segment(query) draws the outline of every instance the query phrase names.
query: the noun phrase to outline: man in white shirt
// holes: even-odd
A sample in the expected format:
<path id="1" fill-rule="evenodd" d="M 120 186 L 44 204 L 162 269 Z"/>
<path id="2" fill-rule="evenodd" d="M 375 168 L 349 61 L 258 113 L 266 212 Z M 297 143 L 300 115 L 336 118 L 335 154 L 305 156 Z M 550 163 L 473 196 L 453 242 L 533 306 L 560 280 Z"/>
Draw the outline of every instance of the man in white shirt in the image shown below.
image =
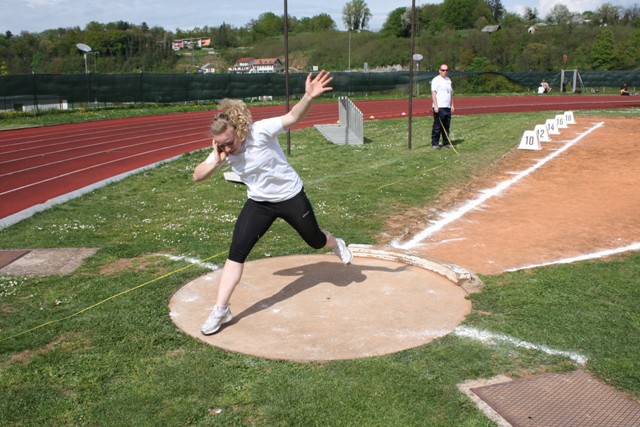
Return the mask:
<path id="1" fill-rule="evenodd" d="M 440 138 L 442 135 L 442 147 L 447 148 L 451 148 L 451 141 L 449 137 L 449 132 L 451 119 L 451 115 L 454 111 L 452 82 L 447 75 L 449 69 L 447 64 L 442 64 L 439 69 L 439 75 L 434 78 L 431 83 L 432 105 L 434 120 L 432 130 L 432 148 L 437 149 L 441 148 L 439 144 Z"/>

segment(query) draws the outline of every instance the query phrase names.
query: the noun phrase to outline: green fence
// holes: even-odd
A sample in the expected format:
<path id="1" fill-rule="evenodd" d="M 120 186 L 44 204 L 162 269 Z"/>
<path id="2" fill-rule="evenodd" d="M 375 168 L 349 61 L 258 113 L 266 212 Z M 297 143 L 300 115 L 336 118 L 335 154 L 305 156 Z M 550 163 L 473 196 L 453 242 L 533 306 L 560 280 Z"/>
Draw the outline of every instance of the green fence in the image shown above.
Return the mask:
<path id="1" fill-rule="evenodd" d="M 48 106 L 55 109 L 57 104 L 112 103 L 171 103 L 209 101 L 227 98 L 252 98 L 268 96 L 280 97 L 285 96 L 285 74 L 149 74 L 97 74 L 57 75 L 37 74 L 0 77 L 0 110 L 21 109 L 25 106 Z M 335 72 L 332 84 L 336 92 L 356 93 L 385 91 L 409 87 L 409 75 L 407 71 L 381 73 L 349 72 Z M 640 79 L 640 71 L 604 71 L 600 72 L 581 72 L 577 87 L 619 87 L 625 82 L 632 86 L 637 85 Z M 501 72 L 490 73 L 470 72 L 454 72 L 449 75 L 454 81 L 457 76 L 498 75 L 527 88 L 535 90 L 544 78 L 555 88 L 561 88 L 561 72 L 531 72 L 523 73 Z M 305 73 L 289 74 L 289 94 L 293 96 L 304 93 Z M 426 84 L 435 76 L 435 72 L 418 72 L 414 77 L 415 83 Z M 565 82 L 572 80 L 573 70 L 565 72 Z"/>

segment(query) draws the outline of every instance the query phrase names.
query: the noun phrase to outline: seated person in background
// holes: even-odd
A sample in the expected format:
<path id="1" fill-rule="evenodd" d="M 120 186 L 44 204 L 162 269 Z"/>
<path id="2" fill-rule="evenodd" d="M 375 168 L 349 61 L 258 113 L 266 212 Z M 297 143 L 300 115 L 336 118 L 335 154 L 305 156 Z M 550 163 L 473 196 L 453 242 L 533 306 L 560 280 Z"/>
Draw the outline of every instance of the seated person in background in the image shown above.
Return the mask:
<path id="1" fill-rule="evenodd" d="M 625 83 L 624 83 L 620 90 L 620 94 L 623 96 L 629 96 L 630 94 L 628 87 L 629 86 Z"/>
<path id="2" fill-rule="evenodd" d="M 543 89 L 543 93 L 545 93 L 550 92 L 551 88 L 547 82 L 543 79 L 540 85 Z"/>

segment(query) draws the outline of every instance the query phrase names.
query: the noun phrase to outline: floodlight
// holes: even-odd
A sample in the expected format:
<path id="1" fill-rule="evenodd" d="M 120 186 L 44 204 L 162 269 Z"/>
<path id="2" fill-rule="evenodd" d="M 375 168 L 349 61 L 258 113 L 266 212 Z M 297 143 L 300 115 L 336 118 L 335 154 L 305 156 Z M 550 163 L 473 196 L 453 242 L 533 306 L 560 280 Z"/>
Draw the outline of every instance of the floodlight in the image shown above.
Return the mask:
<path id="1" fill-rule="evenodd" d="M 92 50 L 92 48 L 86 44 L 82 43 L 77 43 L 76 46 L 78 49 L 86 53 L 91 52 Z"/>
<path id="2" fill-rule="evenodd" d="M 83 43 L 78 43 L 77 42 L 76 47 L 83 52 L 84 59 L 85 65 L 85 73 L 88 74 L 87 55 L 87 53 L 91 52 L 92 48 L 89 46 Z"/>

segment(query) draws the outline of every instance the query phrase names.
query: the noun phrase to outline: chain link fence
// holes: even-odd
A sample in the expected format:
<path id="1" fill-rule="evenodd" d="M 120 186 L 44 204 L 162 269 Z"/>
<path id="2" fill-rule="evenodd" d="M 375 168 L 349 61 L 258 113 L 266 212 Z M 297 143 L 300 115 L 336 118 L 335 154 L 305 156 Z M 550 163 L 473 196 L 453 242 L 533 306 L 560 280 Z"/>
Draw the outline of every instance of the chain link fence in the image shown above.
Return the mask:
<path id="1" fill-rule="evenodd" d="M 181 103 L 198 103 L 213 102 L 224 98 L 257 99 L 272 97 L 285 97 L 285 74 L 90 74 L 62 75 L 35 74 L 0 77 L 0 110 L 17 110 L 24 111 L 53 108 L 63 109 L 86 105 L 105 105 L 158 103 L 162 104 Z M 453 72 L 449 75 L 455 82 L 457 77 L 468 78 L 476 76 L 501 76 L 514 83 L 535 92 L 543 78 L 559 91 L 565 91 L 568 87 L 579 92 L 588 88 L 614 87 L 619 88 L 624 82 L 634 86 L 640 79 L 640 71 L 615 71 L 581 72 L 578 87 L 566 86 L 573 70 L 563 72 L 529 72 L 525 73 L 505 72 Z M 332 84 L 335 96 L 388 91 L 409 88 L 409 71 L 392 72 L 334 72 Z M 289 74 L 289 95 L 294 97 L 304 93 L 305 73 Z M 437 73 L 431 72 L 419 72 L 414 75 L 414 84 L 427 85 Z"/>

